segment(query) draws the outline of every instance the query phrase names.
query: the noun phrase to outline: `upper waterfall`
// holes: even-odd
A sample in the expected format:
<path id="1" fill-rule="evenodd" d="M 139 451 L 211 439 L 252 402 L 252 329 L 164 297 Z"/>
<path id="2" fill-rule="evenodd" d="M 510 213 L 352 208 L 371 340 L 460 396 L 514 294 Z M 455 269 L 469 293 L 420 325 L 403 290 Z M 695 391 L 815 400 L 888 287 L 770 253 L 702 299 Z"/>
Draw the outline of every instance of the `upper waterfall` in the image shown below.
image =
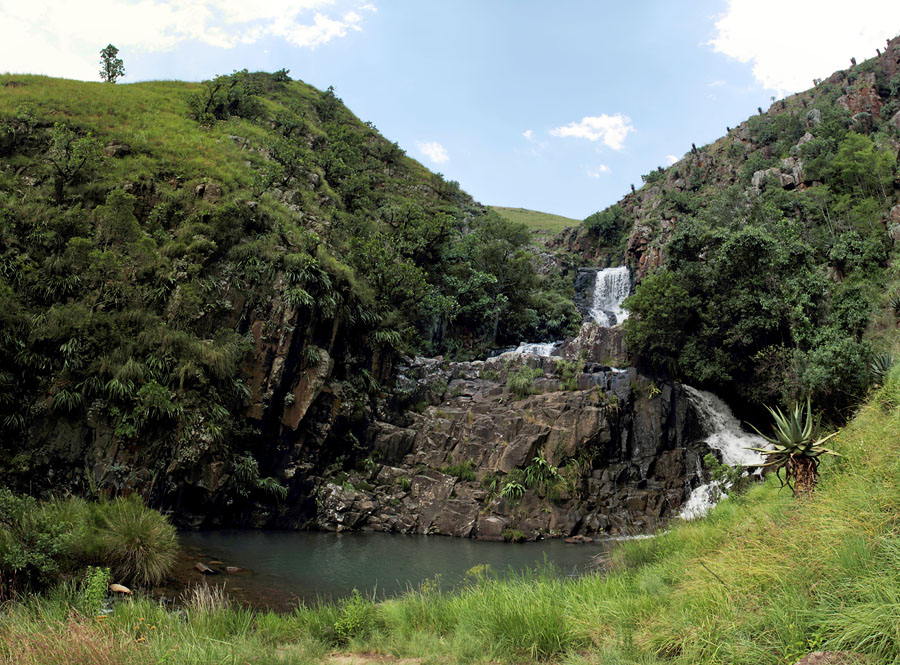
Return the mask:
<path id="1" fill-rule="evenodd" d="M 631 275 L 628 266 L 618 266 L 597 271 L 592 303 L 589 313 L 592 320 L 606 327 L 612 327 L 621 323 L 627 318 L 628 314 L 621 306 L 622 301 L 631 293 Z"/>

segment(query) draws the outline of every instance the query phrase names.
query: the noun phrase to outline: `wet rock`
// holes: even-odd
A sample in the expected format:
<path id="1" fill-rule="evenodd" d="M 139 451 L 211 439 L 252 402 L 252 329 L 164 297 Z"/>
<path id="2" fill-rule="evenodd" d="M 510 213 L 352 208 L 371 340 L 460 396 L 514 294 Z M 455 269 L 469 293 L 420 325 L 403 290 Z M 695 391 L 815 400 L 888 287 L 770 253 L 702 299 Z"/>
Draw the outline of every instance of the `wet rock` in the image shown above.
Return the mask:
<path id="1" fill-rule="evenodd" d="M 209 566 L 202 562 L 199 561 L 195 563 L 194 568 L 199 572 L 206 575 L 213 574 L 217 574 L 217 571 Z"/>

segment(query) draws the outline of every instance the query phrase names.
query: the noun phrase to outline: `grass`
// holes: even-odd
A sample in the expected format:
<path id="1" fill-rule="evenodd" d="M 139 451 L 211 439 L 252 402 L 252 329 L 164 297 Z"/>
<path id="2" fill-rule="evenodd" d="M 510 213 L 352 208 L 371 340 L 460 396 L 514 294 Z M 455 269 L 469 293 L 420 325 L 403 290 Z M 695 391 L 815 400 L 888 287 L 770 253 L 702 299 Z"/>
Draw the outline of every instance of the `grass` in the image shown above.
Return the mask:
<path id="1" fill-rule="evenodd" d="M 489 206 L 503 217 L 511 221 L 524 224 L 533 232 L 548 232 L 554 235 L 566 228 L 581 225 L 581 220 L 569 218 L 563 216 L 520 208 L 496 206 Z"/>
<path id="2" fill-rule="evenodd" d="M 812 650 L 854 650 L 868 655 L 873 663 L 900 662 L 900 447 L 896 433 L 900 427 L 900 370 L 895 370 L 878 393 L 833 441 L 841 456 L 823 465 L 821 482 L 813 498 L 797 501 L 772 478 L 740 497 L 725 500 L 705 519 L 677 525 L 656 538 L 624 542 L 607 561 L 608 573 L 568 579 L 546 570 L 499 580 L 481 570 L 460 592 L 444 593 L 434 583 L 381 604 L 356 596 L 347 602 L 276 615 L 214 605 L 172 614 L 144 600 L 123 601 L 107 620 L 73 618 L 67 609 L 76 604 L 62 590 L 41 599 L 6 606 L 0 616 L 0 641 L 8 651 L 63 640 L 105 639 L 108 650 L 121 653 L 121 659 L 97 662 L 244 662 L 317 662 L 332 650 L 423 658 L 426 663 L 550 662 L 573 663 L 790 664 Z M 9 656 L 5 662 L 30 662 Z"/>

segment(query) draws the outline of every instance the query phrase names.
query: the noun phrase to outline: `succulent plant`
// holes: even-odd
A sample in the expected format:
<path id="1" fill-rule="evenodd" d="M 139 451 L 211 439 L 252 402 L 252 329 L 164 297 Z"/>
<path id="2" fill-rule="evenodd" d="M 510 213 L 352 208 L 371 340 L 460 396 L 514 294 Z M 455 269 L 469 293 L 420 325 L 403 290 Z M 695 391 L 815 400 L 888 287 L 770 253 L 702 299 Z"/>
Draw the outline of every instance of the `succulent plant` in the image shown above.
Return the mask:
<path id="1" fill-rule="evenodd" d="M 882 385 L 885 377 L 888 373 L 893 365 L 894 361 L 892 354 L 879 354 L 870 362 L 870 372 L 874 385 Z"/>
<path id="2" fill-rule="evenodd" d="M 821 438 L 815 439 L 815 420 L 812 414 L 810 401 L 808 399 L 805 409 L 799 404 L 785 414 L 778 407 L 766 407 L 773 418 L 773 436 L 766 436 L 753 427 L 771 446 L 766 448 L 750 448 L 765 456 L 767 461 L 761 466 L 774 468 L 783 485 L 790 487 L 795 495 L 806 495 L 813 491 L 818 479 L 818 457 L 823 454 L 837 455 L 839 454 L 821 445 L 837 433 L 833 433 Z M 786 474 L 782 480 L 780 473 L 783 468 Z"/>

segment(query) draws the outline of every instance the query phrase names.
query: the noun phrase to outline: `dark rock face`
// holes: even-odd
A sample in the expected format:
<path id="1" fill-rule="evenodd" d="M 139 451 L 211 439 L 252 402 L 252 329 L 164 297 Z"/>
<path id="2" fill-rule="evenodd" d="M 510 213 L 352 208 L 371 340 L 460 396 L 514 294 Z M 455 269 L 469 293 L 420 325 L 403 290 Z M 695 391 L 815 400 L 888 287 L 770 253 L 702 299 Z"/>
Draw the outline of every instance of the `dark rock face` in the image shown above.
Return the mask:
<path id="1" fill-rule="evenodd" d="M 588 322 L 583 324 L 577 337 L 567 340 L 554 354 L 565 358 L 574 359 L 580 358 L 585 362 L 597 363 L 616 366 L 626 366 L 631 364 L 625 342 L 624 330 L 620 327 L 606 327 L 593 322 Z"/>
<path id="2" fill-rule="evenodd" d="M 597 275 L 598 269 L 588 268 L 578 268 L 575 281 L 575 304 L 579 312 L 583 316 L 585 321 L 591 320 L 589 312 L 592 306 L 594 291 L 597 279 Z"/>
<path id="3" fill-rule="evenodd" d="M 574 376 L 575 390 L 565 390 L 560 377 L 561 359 L 508 355 L 482 362 L 449 363 L 436 359 L 416 359 L 400 369 L 396 384 L 412 404 L 429 395 L 430 404 L 419 412 L 411 409 L 395 415 L 395 422 L 376 421 L 369 430 L 373 464 L 364 471 L 351 473 L 343 483 L 324 482 L 319 486 L 317 526 L 328 530 L 364 529 L 410 533 L 434 533 L 491 540 L 508 539 L 514 529 L 530 538 L 580 535 L 641 533 L 655 528 L 676 515 L 696 480 L 701 458 L 707 451 L 693 408 L 679 384 L 656 384 L 632 371 L 618 371 L 589 362 Z M 563 478 L 552 487 L 533 485 L 520 498 L 502 491 L 511 478 L 523 478 L 522 470 L 534 465 L 536 457 L 561 470 Z M 507 379 L 524 368 L 535 370 L 534 394 L 519 398 L 506 387 Z M 467 476 L 458 471 L 461 464 L 470 470 Z M 381 417 L 390 417 L 390 411 L 380 410 Z"/>

